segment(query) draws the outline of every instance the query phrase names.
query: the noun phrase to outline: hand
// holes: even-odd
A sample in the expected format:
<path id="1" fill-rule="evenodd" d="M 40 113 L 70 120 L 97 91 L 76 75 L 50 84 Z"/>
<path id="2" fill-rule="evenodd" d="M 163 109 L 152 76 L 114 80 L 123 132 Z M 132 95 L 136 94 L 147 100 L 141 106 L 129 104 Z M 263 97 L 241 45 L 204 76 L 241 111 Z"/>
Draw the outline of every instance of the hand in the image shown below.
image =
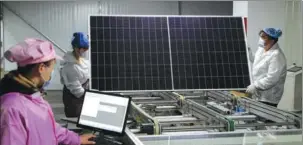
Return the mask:
<path id="1" fill-rule="evenodd" d="M 84 134 L 80 136 L 80 141 L 81 145 L 92 145 L 96 143 L 93 141 L 89 141 L 90 137 L 91 138 L 97 137 L 95 135 L 91 134 Z"/>
<path id="2" fill-rule="evenodd" d="M 249 47 L 247 47 L 248 51 L 251 51 L 251 48 Z"/>
<path id="3" fill-rule="evenodd" d="M 256 88 L 254 84 L 252 84 L 248 86 L 246 92 L 247 93 L 254 94 L 256 92 Z"/>

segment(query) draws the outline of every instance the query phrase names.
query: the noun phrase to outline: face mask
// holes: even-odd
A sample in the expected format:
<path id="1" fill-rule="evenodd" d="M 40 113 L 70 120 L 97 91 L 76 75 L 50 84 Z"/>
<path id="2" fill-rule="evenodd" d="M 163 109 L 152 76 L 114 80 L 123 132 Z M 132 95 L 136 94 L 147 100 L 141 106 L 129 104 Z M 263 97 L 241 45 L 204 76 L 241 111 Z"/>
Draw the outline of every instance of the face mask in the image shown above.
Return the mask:
<path id="1" fill-rule="evenodd" d="M 261 38 L 260 37 L 258 44 L 258 46 L 264 48 L 265 46 L 265 41 Z"/>
<path id="2" fill-rule="evenodd" d="M 85 52 L 80 52 L 80 56 L 83 57 L 85 57 Z"/>
<path id="3" fill-rule="evenodd" d="M 43 90 L 47 88 L 48 87 L 50 83 L 52 78 L 53 78 L 54 74 L 54 69 L 52 72 L 49 80 L 44 82 L 43 86 L 42 87 Z"/>
<path id="4" fill-rule="evenodd" d="M 83 57 L 85 57 L 85 51 L 79 50 L 78 50 L 77 54 L 78 52 L 78 56 Z"/>

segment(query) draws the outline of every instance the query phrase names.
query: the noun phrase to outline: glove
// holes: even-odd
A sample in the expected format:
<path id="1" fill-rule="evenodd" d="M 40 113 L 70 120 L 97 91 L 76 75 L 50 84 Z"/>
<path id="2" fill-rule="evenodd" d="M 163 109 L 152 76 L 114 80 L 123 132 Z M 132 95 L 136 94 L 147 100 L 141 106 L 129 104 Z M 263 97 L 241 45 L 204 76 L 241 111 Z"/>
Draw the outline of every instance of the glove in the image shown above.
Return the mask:
<path id="1" fill-rule="evenodd" d="M 256 91 L 257 90 L 254 84 L 252 84 L 248 86 L 246 92 L 247 93 L 254 94 Z"/>

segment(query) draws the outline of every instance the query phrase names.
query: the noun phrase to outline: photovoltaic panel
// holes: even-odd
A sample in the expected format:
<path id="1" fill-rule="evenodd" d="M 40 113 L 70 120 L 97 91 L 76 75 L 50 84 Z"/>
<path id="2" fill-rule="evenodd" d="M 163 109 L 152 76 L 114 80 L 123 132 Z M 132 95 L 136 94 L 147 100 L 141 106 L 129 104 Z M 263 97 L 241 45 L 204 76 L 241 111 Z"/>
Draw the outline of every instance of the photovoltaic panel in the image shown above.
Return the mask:
<path id="1" fill-rule="evenodd" d="M 125 17 L 113 16 L 115 17 L 107 16 L 90 16 L 91 52 L 91 60 L 92 66 L 91 70 L 92 80 L 92 84 L 91 88 L 103 91 L 114 91 L 118 90 L 122 91 L 129 90 L 171 90 L 172 86 L 170 62 L 169 43 L 167 24 L 167 17 Z"/>
<path id="2" fill-rule="evenodd" d="M 243 22 L 241 17 L 169 17 L 169 24 L 171 47 L 172 64 L 174 85 L 174 89 L 218 89 L 245 88 L 250 84 L 246 50 L 246 45 L 243 27 Z"/>
<path id="3" fill-rule="evenodd" d="M 246 50 L 246 42 L 243 27 L 243 22 L 241 17 L 195 17 L 173 16 L 90 16 L 90 34 L 91 50 L 90 57 L 92 65 L 91 70 L 92 81 L 91 82 L 91 88 L 103 91 L 129 91 L 144 90 L 148 91 L 161 90 L 216 89 L 244 89 L 250 84 Z"/>

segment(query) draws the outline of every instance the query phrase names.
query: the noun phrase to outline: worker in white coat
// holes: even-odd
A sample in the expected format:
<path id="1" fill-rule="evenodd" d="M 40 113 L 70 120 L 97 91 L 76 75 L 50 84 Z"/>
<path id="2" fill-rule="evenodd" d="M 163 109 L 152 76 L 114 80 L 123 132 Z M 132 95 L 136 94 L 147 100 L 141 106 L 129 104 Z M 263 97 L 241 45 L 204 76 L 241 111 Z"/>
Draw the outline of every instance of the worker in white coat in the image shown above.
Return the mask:
<path id="1" fill-rule="evenodd" d="M 77 32 L 73 34 L 73 38 L 71 43 L 73 48 L 73 51 L 69 52 L 67 52 L 63 58 L 64 60 L 61 64 L 60 74 L 61 76 L 61 82 L 64 86 L 63 91 L 63 97 L 64 109 L 66 117 L 78 117 L 80 114 L 84 98 L 85 89 L 88 89 L 89 80 L 90 76 L 89 71 L 90 65 L 89 61 L 84 58 L 84 53 L 88 50 L 89 46 L 87 35 L 84 34 L 80 32 Z"/>
<path id="2" fill-rule="evenodd" d="M 261 30 L 259 34 L 260 37 L 259 42 L 258 49 L 255 54 L 253 59 L 252 74 L 252 83 L 247 88 L 246 92 L 252 94 L 255 99 L 265 104 L 276 107 L 281 99 L 284 89 L 284 85 L 286 77 L 287 70 L 286 63 L 286 59 L 284 54 L 277 43 L 279 38 L 282 35 L 282 31 L 280 29 L 270 28 L 266 28 Z"/>

